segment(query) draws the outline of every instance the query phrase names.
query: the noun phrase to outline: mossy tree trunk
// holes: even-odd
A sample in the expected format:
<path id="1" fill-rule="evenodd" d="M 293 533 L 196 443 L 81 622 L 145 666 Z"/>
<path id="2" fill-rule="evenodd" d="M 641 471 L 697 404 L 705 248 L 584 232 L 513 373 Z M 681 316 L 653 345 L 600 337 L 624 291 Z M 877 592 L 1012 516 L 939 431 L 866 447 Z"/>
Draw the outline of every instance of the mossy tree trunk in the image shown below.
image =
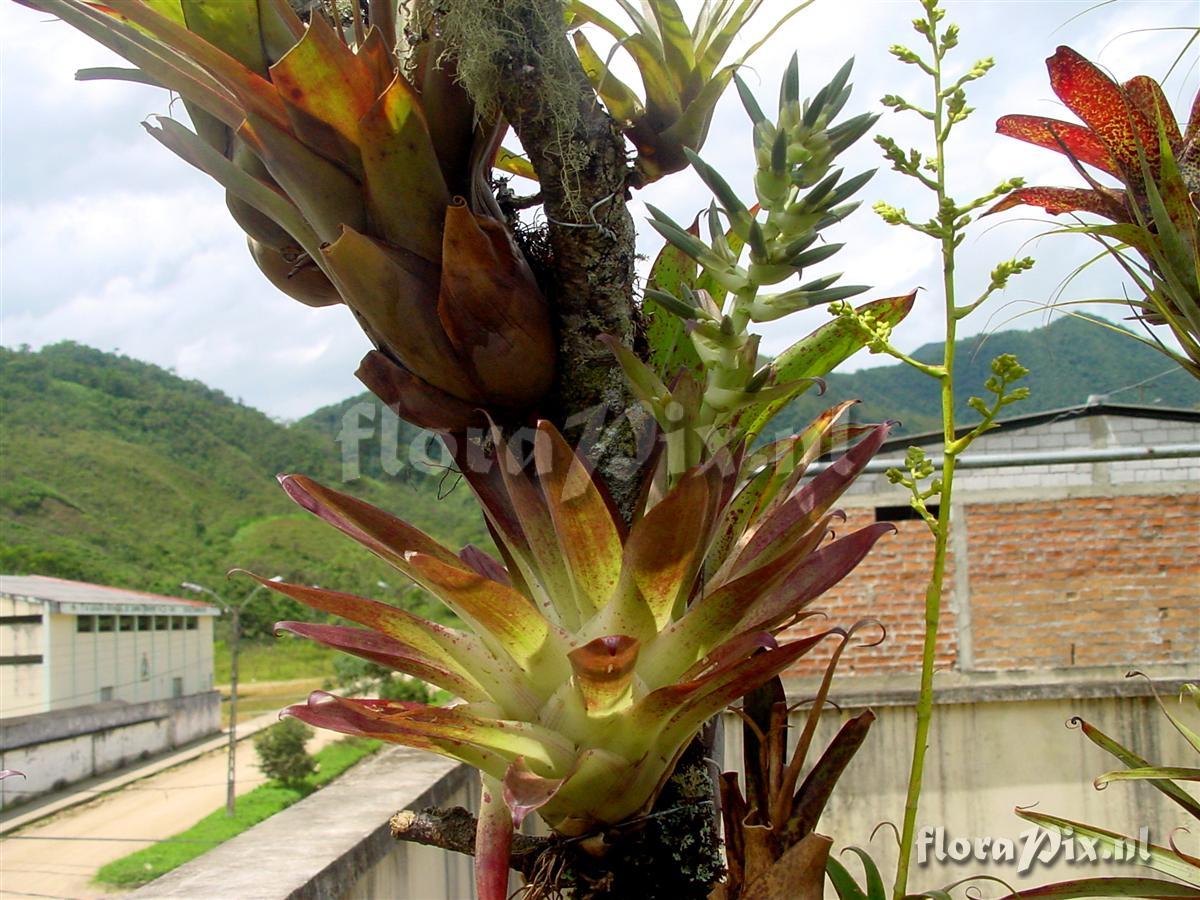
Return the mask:
<path id="1" fill-rule="evenodd" d="M 537 173 L 552 250 L 552 266 L 547 275 L 558 328 L 558 373 L 552 415 L 561 430 L 583 441 L 625 518 L 629 518 L 644 473 L 636 445 L 645 417 L 600 337 L 607 334 L 636 349 L 640 342 L 640 318 L 634 290 L 635 230 L 627 207 L 629 167 L 624 139 L 597 99 L 568 39 L 560 0 L 448 0 L 442 5 L 444 25 L 467 87 L 485 107 L 490 101 L 512 126 Z M 697 739 L 686 753 L 650 816 L 607 834 L 607 852 L 598 857 L 579 851 L 568 862 L 577 898 L 705 898 L 722 871 L 713 804 L 715 794 L 710 745 Z"/>

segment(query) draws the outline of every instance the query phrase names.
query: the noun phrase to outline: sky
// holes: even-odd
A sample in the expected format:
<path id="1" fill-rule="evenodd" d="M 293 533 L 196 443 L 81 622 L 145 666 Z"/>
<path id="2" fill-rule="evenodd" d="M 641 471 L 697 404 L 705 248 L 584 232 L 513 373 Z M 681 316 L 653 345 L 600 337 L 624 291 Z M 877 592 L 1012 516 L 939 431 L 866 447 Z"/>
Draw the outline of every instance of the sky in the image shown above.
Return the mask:
<path id="1" fill-rule="evenodd" d="M 65 339 L 148 361 L 208 384 L 281 420 L 293 419 L 362 391 L 352 372 L 369 345 L 345 308 L 309 309 L 276 292 L 256 270 L 217 185 L 158 145 L 138 124 L 150 114 L 186 116 L 164 91 L 123 83 L 74 81 L 76 69 L 119 62 L 108 51 L 43 14 L 0 0 L 0 344 L 39 347 Z M 1031 184 L 1076 184 L 1079 179 L 1062 156 L 994 135 L 995 118 L 1016 112 L 1073 118 L 1050 91 L 1043 60 L 1066 43 L 1123 80 L 1140 73 L 1162 79 L 1187 40 L 1180 27 L 1200 22 L 1196 0 L 949 1 L 947 19 L 961 25 L 960 46 L 947 63 L 956 74 L 986 55 L 997 61 L 990 75 L 969 88 L 974 115 L 956 130 L 947 164 L 951 188 L 960 200 L 982 194 L 1006 177 L 1021 175 Z M 921 12 L 916 0 L 817 0 L 790 21 L 752 61 L 744 75 L 770 116 L 782 73 L 792 53 L 799 53 L 803 95 L 811 95 L 852 55 L 855 90 L 845 113 L 884 111 L 876 129 L 920 150 L 929 147 L 924 120 L 881 110 L 879 97 L 895 92 L 917 103 L 928 97 L 928 80 L 886 53 L 892 43 L 920 46 L 909 21 Z M 915 220 L 929 217 L 931 195 L 881 164 L 878 148 L 866 137 L 840 159 L 848 174 L 881 167 L 860 195 L 864 206 L 826 235 L 848 246 L 805 276 L 844 271 L 843 282 L 873 285 L 860 301 L 922 289 L 916 309 L 893 337 L 906 352 L 941 336 L 938 246 L 929 238 L 883 224 L 869 208 L 878 199 L 906 208 Z M 1025 208 L 983 220 L 960 247 L 960 296 L 970 300 L 982 290 L 996 261 L 1033 254 L 1039 265 L 963 323 L 962 335 L 1044 325 L 1054 300 L 1121 295 L 1120 271 L 1108 264 L 1093 266 L 1059 292 L 1064 280 L 1094 253 L 1091 242 L 1075 237 L 1039 237 L 1052 225 L 1040 211 Z M 752 148 L 746 116 L 732 88 L 718 109 L 703 155 L 744 197 L 751 198 Z M 641 253 L 650 258 L 662 243 L 645 223 L 647 200 L 685 223 L 708 203 L 707 190 L 688 172 L 636 194 L 633 206 Z M 818 308 L 762 327 L 764 352 L 775 354 L 822 323 L 827 314 Z M 1164 82 L 1170 101 L 1183 120 L 1199 83 L 1194 50 Z M 790 2 L 767 0 L 739 43 L 744 49 Z M 888 362 L 860 353 L 847 368 Z M 689 13 L 700 4 L 682 0 Z"/>

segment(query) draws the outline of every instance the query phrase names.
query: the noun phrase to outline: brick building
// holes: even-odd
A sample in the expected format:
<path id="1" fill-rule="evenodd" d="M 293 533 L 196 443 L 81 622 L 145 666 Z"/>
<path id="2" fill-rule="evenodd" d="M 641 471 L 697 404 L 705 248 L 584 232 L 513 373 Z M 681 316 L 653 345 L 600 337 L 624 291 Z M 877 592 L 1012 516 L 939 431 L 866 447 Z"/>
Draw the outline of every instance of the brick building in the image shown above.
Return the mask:
<path id="1" fill-rule="evenodd" d="M 1011 418 L 973 444 L 967 456 L 996 464 L 957 470 L 939 645 L 939 667 L 967 673 L 1200 663 L 1200 412 L 1102 403 Z M 911 512 L 905 490 L 890 485 L 878 466 L 864 474 L 842 500 L 849 530 L 880 520 L 894 521 L 899 532 L 880 541 L 861 566 L 819 602 L 837 624 L 871 616 L 885 623 L 889 636 L 883 646 L 846 653 L 838 671 L 865 675 L 912 674 L 920 665 L 925 590 L 934 545 L 926 525 Z M 889 440 L 876 457 L 896 464 L 908 446 L 922 446 L 935 460 L 940 454 L 941 434 L 926 434 Z M 821 655 L 805 659 L 793 675 L 811 675 L 821 670 Z M 1052 453 L 1089 457 L 1079 462 L 1051 462 L 1038 459 Z M 1135 455 L 1145 447 L 1159 452 L 1157 457 L 1119 460 L 1105 457 Z"/>

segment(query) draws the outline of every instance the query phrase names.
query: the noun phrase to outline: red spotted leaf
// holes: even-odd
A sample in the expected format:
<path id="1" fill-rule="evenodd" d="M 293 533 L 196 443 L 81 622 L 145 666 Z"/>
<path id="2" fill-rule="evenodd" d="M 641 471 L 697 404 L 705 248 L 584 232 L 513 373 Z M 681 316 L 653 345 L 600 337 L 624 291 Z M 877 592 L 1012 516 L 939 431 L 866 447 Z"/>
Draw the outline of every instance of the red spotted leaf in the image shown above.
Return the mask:
<path id="1" fill-rule="evenodd" d="M 1158 159 L 1158 133 L 1145 116 L 1128 102 L 1119 85 L 1083 56 L 1066 46 L 1060 46 L 1047 63 L 1052 88 L 1059 97 L 1096 135 L 1129 177 L 1140 171 L 1139 145 L 1152 163 Z"/>
<path id="2" fill-rule="evenodd" d="M 1108 148 L 1092 130 L 1073 123 L 1031 115 L 1006 115 L 997 120 L 996 127 L 997 133 L 1073 156 L 1082 163 L 1087 163 L 1119 178 L 1120 172 Z"/>
<path id="3" fill-rule="evenodd" d="M 986 214 L 993 214 L 1021 205 L 1042 207 L 1047 213 L 1056 215 L 1071 212 L 1087 212 L 1102 216 L 1116 222 L 1131 222 L 1132 218 L 1125 205 L 1123 192 L 1108 189 L 1096 190 L 1077 188 L 1034 186 L 1015 190 L 989 209 Z"/>

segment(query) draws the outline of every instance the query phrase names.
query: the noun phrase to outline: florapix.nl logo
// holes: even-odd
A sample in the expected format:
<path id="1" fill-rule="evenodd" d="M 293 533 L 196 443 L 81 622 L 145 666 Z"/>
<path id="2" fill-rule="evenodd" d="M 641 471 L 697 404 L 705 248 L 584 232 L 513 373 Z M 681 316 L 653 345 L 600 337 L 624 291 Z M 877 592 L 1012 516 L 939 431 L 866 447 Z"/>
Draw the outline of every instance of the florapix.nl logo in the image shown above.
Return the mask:
<path id="1" fill-rule="evenodd" d="M 1015 866 L 1016 874 L 1026 874 L 1036 866 L 1047 866 L 1061 862 L 1070 865 L 1086 865 L 1104 862 L 1121 863 L 1145 863 L 1151 859 L 1149 827 L 1142 826 L 1135 837 L 1104 839 L 1077 833 L 1073 829 L 1049 830 L 1034 826 L 1020 833 L 1016 838 L 979 836 L 965 837 L 949 835 L 944 827 L 925 826 L 918 831 L 916 845 L 916 859 L 918 866 L 933 863 L 989 863 Z"/>

